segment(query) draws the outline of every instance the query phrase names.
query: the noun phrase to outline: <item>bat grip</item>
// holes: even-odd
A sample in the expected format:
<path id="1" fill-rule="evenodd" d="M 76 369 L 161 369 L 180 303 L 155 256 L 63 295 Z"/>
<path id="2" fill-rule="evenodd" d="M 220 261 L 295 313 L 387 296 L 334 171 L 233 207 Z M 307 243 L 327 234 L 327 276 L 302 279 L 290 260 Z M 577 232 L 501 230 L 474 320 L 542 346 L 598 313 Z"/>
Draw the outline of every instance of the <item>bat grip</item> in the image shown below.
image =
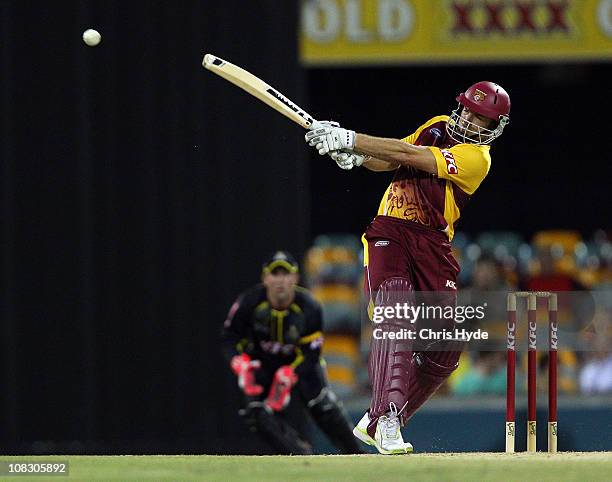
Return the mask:
<path id="1" fill-rule="evenodd" d="M 314 119 L 312 125 L 307 129 L 310 130 L 314 130 L 324 126 L 318 121 Z"/>

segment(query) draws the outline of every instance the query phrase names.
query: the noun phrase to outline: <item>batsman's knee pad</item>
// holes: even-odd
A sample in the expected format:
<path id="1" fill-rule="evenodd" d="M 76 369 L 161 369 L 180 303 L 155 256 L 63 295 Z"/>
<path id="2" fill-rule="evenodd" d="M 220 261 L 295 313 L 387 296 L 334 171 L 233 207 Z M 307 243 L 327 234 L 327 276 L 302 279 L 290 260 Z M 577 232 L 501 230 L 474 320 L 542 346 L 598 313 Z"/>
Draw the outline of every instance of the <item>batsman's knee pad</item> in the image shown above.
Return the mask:
<path id="1" fill-rule="evenodd" d="M 379 285 L 374 297 L 375 306 L 393 306 L 398 303 L 409 303 L 414 302 L 414 287 L 412 282 L 410 279 L 402 277 L 392 277 L 385 280 Z"/>
<path id="2" fill-rule="evenodd" d="M 444 351 L 437 351 L 433 352 L 417 352 L 414 357 L 418 368 L 419 376 L 427 378 L 433 381 L 437 381 L 442 382 L 451 375 L 454 370 L 459 366 L 458 362 L 461 352 L 455 351 L 448 352 Z"/>
<path id="3" fill-rule="evenodd" d="M 458 367 L 460 356 L 466 345 L 465 341 L 461 338 L 454 339 L 447 339 L 437 340 L 427 345 L 426 349 L 416 351 L 416 357 L 419 368 L 419 372 L 426 375 L 429 373 L 448 377 Z M 454 329 L 454 325 L 447 329 L 449 330 Z"/>

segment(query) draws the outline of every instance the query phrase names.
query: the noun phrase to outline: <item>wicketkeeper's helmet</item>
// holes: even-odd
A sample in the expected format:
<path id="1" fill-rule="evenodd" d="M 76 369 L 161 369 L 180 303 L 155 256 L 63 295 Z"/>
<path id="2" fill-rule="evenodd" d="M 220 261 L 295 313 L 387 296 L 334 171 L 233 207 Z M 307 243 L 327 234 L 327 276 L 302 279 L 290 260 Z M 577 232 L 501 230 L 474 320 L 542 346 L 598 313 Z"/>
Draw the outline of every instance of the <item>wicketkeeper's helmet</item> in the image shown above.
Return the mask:
<path id="1" fill-rule="evenodd" d="M 297 262 L 293 256 L 289 252 L 285 251 L 277 251 L 269 258 L 263 263 L 262 270 L 263 274 L 270 273 L 277 268 L 282 268 L 286 270 L 290 273 L 296 273 L 300 270 Z"/>

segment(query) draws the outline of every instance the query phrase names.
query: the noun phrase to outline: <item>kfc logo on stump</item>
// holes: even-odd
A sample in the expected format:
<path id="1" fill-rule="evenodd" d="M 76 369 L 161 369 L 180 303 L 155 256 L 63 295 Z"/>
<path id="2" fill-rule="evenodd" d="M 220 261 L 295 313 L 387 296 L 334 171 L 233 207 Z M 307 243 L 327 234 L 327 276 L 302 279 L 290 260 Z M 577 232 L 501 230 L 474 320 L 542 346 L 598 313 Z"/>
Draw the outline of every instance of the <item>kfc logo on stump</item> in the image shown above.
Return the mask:
<path id="1" fill-rule="evenodd" d="M 446 162 L 447 166 L 447 170 L 448 174 L 458 174 L 458 169 L 453 155 L 449 150 L 443 149 L 442 148 L 441 152 Z"/>

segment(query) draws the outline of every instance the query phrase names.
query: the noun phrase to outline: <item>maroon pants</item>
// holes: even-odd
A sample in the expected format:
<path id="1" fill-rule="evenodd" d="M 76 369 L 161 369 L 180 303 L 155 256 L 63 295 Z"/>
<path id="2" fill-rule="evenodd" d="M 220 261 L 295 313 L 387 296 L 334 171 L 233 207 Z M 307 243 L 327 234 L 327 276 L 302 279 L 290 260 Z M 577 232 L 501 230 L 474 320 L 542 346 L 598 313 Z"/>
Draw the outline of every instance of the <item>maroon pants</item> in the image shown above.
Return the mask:
<path id="1" fill-rule="evenodd" d="M 456 279 L 460 267 L 452 254 L 450 244 L 445 233 L 431 229 L 416 223 L 386 216 L 377 216 L 364 233 L 365 278 L 364 283 L 366 299 L 370 301 L 370 308 L 392 306 L 398 303 L 419 303 L 433 298 L 435 303 L 447 305 L 455 303 Z M 390 403 L 395 404 L 403 425 L 414 413 L 439 387 L 458 365 L 460 350 L 455 344 L 437 344 L 432 350 L 420 348 L 412 340 L 378 339 L 373 335 L 369 361 L 369 374 L 372 385 L 372 399 L 369 411 L 372 422 L 368 430 L 373 437 L 378 417 L 390 411 Z M 415 329 L 415 325 L 403 318 L 385 317 L 384 321 L 375 324 L 373 328 L 379 328 L 378 333 L 408 329 Z M 430 320 L 416 322 L 422 326 Z"/>
<path id="2" fill-rule="evenodd" d="M 365 288 L 367 297 L 379 287 L 384 280 L 394 277 L 405 277 L 411 280 L 415 291 L 456 291 L 456 278 L 459 271 L 459 266 L 452 253 L 450 243 L 445 233 L 424 226 L 420 224 L 387 216 L 377 216 L 367 229 L 364 236 L 367 243 Z"/>

